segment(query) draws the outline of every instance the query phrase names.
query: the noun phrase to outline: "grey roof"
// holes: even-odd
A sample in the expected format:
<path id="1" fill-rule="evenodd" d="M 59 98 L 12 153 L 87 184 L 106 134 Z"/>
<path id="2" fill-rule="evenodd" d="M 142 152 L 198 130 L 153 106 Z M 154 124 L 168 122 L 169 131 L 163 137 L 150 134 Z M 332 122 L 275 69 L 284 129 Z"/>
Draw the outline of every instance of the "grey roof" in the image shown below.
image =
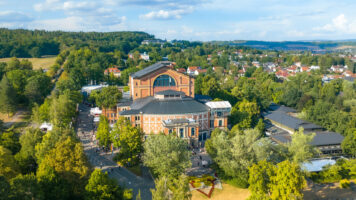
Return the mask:
<path id="1" fill-rule="evenodd" d="M 343 136 L 337 133 L 333 132 L 316 132 L 315 136 L 310 144 L 314 146 L 319 146 L 336 145 L 340 145 L 342 142 L 344 138 Z M 282 134 L 280 135 L 272 135 L 270 136 L 272 140 L 282 143 L 289 143 L 291 140 L 291 135 L 289 134 Z"/>
<path id="2" fill-rule="evenodd" d="M 124 110 L 126 111 L 122 111 L 118 114 L 123 115 L 135 115 L 140 114 L 140 111 L 138 110 Z"/>
<path id="3" fill-rule="evenodd" d="M 269 119 L 285 126 L 294 130 L 298 130 L 300 128 L 298 127 L 303 127 L 305 131 L 313 130 L 318 129 L 323 129 L 321 126 L 302 120 L 295 117 L 293 117 L 284 112 L 280 111 L 271 111 L 273 112 L 269 112 L 263 113 L 264 118 Z"/>
<path id="4" fill-rule="evenodd" d="M 118 103 L 117 106 L 120 107 L 129 106 L 133 103 L 130 99 L 130 101 L 123 101 Z"/>
<path id="5" fill-rule="evenodd" d="M 129 115 L 130 113 L 135 114 L 141 113 L 146 114 L 161 114 L 165 115 L 170 114 L 184 114 L 204 112 L 209 111 L 209 108 L 205 105 L 189 97 L 186 97 L 174 99 L 156 99 L 152 97 L 146 97 L 139 99 L 135 100 L 131 106 L 130 112 L 124 111 L 120 112 L 120 115 Z"/>
<path id="6" fill-rule="evenodd" d="M 131 75 L 132 78 L 140 78 L 146 75 L 159 69 L 171 64 L 171 62 L 167 61 L 161 61 L 159 62 L 158 62 L 143 69 Z"/>
<path id="7" fill-rule="evenodd" d="M 165 90 L 163 91 L 157 92 L 154 94 L 163 95 L 178 95 L 182 96 L 186 93 L 180 91 L 172 90 Z"/>
<path id="8" fill-rule="evenodd" d="M 273 103 L 272 102 L 268 108 L 270 110 L 275 111 L 290 112 L 296 112 L 296 109 L 289 107 L 287 107 L 283 105 L 280 105 Z"/>
<path id="9" fill-rule="evenodd" d="M 317 132 L 311 144 L 316 146 L 331 145 L 337 145 L 341 144 L 344 138 L 343 136 L 338 133 L 332 132 Z"/>

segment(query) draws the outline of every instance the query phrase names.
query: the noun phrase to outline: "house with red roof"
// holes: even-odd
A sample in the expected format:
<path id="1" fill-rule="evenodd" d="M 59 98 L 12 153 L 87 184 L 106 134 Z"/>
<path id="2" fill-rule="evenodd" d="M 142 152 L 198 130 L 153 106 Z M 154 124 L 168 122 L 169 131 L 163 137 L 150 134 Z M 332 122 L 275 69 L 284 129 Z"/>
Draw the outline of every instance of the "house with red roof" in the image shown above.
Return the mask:
<path id="1" fill-rule="evenodd" d="M 110 68 L 108 68 L 104 71 L 104 75 L 110 75 L 112 73 L 115 77 L 119 77 L 121 76 L 121 72 L 118 68 L 114 67 Z"/>

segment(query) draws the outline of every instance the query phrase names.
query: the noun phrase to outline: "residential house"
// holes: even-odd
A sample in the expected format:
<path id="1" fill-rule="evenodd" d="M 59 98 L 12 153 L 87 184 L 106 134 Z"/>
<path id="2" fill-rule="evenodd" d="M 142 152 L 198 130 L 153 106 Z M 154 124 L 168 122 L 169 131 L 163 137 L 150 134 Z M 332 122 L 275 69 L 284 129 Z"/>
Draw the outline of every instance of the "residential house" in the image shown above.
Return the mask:
<path id="1" fill-rule="evenodd" d="M 120 77 L 121 76 L 121 72 L 118 68 L 114 67 L 110 68 L 105 69 L 104 74 L 104 75 L 108 75 L 112 74 L 116 77 Z"/>

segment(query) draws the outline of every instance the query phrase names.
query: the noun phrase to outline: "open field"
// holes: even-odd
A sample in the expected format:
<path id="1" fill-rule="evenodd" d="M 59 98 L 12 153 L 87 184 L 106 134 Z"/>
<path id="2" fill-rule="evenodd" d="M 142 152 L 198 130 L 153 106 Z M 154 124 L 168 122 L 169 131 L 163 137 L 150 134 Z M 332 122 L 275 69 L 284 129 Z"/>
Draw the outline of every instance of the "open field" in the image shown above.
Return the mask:
<path id="1" fill-rule="evenodd" d="M 32 61 L 33 69 L 38 69 L 42 68 L 43 69 L 47 69 L 52 65 L 55 63 L 56 57 L 57 56 L 52 56 L 54 57 L 38 58 L 17 58 L 20 60 L 24 59 L 28 59 L 31 63 Z M 0 58 L 0 62 L 7 62 L 12 58 Z"/>
<path id="2" fill-rule="evenodd" d="M 223 183 L 222 185 L 223 189 L 222 190 L 216 189 L 214 190 L 210 199 L 211 200 L 244 200 L 248 198 L 250 194 L 249 190 L 247 189 L 243 189 L 239 188 L 226 184 Z M 209 200 L 209 198 L 197 191 L 193 191 L 192 194 L 192 200 Z"/>

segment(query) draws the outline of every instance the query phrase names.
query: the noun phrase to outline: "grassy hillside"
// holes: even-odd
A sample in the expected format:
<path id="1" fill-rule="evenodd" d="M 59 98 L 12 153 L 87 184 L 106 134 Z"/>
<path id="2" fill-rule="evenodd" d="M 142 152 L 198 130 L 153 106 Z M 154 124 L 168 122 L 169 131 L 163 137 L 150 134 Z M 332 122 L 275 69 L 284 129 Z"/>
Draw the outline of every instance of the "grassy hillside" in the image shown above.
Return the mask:
<path id="1" fill-rule="evenodd" d="M 54 55 L 53 57 L 39 58 L 25 58 L 27 59 L 32 63 L 33 67 L 33 69 L 38 69 L 42 68 L 43 69 L 47 69 L 52 65 L 55 63 L 56 58 Z M 0 58 L 0 62 L 7 62 L 12 58 Z M 23 58 L 17 58 L 20 60 L 25 59 Z"/>

